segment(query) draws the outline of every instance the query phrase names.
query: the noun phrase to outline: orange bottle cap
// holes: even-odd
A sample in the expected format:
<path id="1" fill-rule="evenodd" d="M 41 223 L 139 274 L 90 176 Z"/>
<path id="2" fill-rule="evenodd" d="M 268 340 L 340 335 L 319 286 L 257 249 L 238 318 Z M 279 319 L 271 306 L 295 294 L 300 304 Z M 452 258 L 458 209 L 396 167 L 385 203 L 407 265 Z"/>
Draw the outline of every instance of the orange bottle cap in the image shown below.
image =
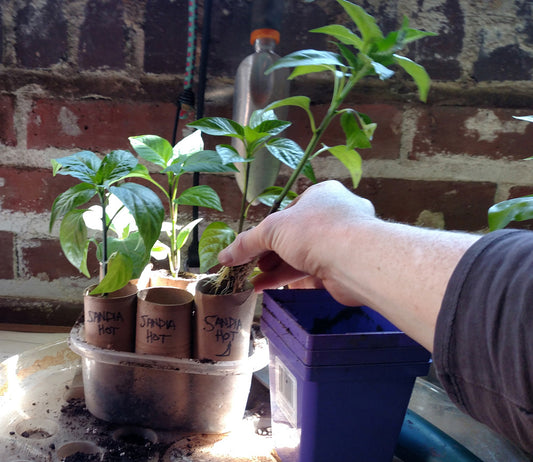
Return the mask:
<path id="1" fill-rule="evenodd" d="M 267 28 L 264 28 L 260 29 L 253 30 L 250 37 L 250 42 L 253 46 L 258 38 L 271 38 L 275 40 L 275 41 L 277 45 L 280 41 L 280 34 L 278 30 Z"/>

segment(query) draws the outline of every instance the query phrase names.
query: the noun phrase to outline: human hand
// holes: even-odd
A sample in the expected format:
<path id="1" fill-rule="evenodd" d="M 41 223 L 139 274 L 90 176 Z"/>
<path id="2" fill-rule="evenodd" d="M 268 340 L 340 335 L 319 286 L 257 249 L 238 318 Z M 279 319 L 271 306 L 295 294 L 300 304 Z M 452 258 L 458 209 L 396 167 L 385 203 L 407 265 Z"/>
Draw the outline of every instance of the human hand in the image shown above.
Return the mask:
<path id="1" fill-rule="evenodd" d="M 255 278 L 253 282 L 257 291 L 269 288 L 275 288 L 289 284 L 300 287 L 324 287 L 339 299 L 346 300 L 345 295 L 339 292 L 337 276 L 342 270 L 342 265 L 350 248 L 345 245 L 348 241 L 347 234 L 358 228 L 358 224 L 370 220 L 375 220 L 374 208 L 370 202 L 353 194 L 340 183 L 336 181 L 327 181 L 310 187 L 286 209 L 268 216 L 256 227 L 238 235 L 235 241 L 219 254 L 219 262 L 226 266 L 242 265 L 258 257 L 258 265 L 262 273 Z M 352 295 L 348 300 L 355 302 Z"/>

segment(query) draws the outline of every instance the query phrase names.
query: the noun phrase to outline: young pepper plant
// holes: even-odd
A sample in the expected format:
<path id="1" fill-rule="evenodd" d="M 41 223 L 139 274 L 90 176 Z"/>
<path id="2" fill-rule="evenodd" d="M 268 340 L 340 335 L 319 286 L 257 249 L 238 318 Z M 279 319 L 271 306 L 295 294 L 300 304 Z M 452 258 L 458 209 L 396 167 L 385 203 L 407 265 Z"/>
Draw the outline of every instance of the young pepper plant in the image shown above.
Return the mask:
<path id="1" fill-rule="evenodd" d="M 202 219 L 193 220 L 182 227 L 179 226 L 179 206 L 184 205 L 204 207 L 222 211 L 221 201 L 217 193 L 210 187 L 206 185 L 199 185 L 188 188 L 179 193 L 179 182 L 183 174 L 196 172 L 209 173 L 231 172 L 237 170 L 231 163 L 232 159 L 224 159 L 215 151 L 205 150 L 200 131 L 196 131 L 183 139 L 173 148 L 169 142 L 163 138 L 153 135 L 134 136 L 129 138 L 131 144 L 136 153 L 142 158 L 160 168 L 160 173 L 166 176 L 167 180 L 166 188 L 151 177 L 148 171 L 137 175 L 153 184 L 162 192 L 167 201 L 169 212 L 170 221 L 164 222 L 163 229 L 168 234 L 170 246 L 158 241 L 152 250 L 152 256 L 159 259 L 168 257 L 170 273 L 173 277 L 177 277 L 181 267 L 181 249 L 194 228 Z"/>
<path id="2" fill-rule="evenodd" d="M 506 200 L 493 205 L 488 209 L 488 218 L 489 230 L 493 231 L 498 229 L 502 229 L 512 221 L 523 221 L 533 219 L 533 195 L 528 195 L 522 197 Z M 529 122 L 533 122 L 533 115 L 527 116 L 513 116 L 517 119 Z M 533 160 L 533 156 L 525 159 L 526 160 Z"/>
<path id="3" fill-rule="evenodd" d="M 220 156 L 227 162 L 244 162 L 244 182 L 241 200 L 238 228 L 237 233 L 226 223 L 218 221 L 208 225 L 202 234 L 199 244 L 200 270 L 203 272 L 216 265 L 218 252 L 232 242 L 237 234 L 243 230 L 244 224 L 250 205 L 257 200 L 266 203 L 271 203 L 282 189 L 273 185 L 251 201 L 247 202 L 250 171 L 250 166 L 256 152 L 265 147 L 289 166 L 296 167 L 303 153 L 298 145 L 290 139 L 276 136 L 290 126 L 290 122 L 278 120 L 273 111 L 266 111 L 260 110 L 253 113 L 250 118 L 249 124 L 244 126 L 230 119 L 219 117 L 207 117 L 188 124 L 209 135 L 230 137 L 238 139 L 244 144 L 244 157 L 240 156 L 236 148 L 229 144 L 218 144 L 216 149 Z M 311 165 L 309 164 L 303 168 L 303 173 L 313 181 L 316 181 Z M 296 197 L 296 193 L 290 193 L 287 197 L 291 200 Z"/>
<path id="4" fill-rule="evenodd" d="M 150 256 L 150 250 L 158 237 L 164 216 L 164 208 L 158 197 L 150 188 L 131 182 L 123 182 L 124 179 L 136 176 L 145 168 L 138 164 L 138 160 L 128 151 L 116 150 L 109 153 L 102 159 L 90 151 L 82 151 L 72 155 L 52 160 L 53 175 L 66 175 L 76 178 L 81 182 L 62 193 L 55 199 L 51 209 L 50 232 L 57 220 L 61 220 L 59 235 L 62 249 L 67 259 L 85 276 L 90 277 L 87 265 L 88 253 L 91 241 L 97 246 L 96 255 L 101 264 L 101 273 L 103 277 L 91 294 L 102 294 L 112 292 L 125 286 L 131 279 L 139 277 Z M 91 209 L 79 208 L 97 197 L 101 212 L 100 225 L 101 239 L 90 237 L 84 217 Z M 127 209 L 135 221 L 138 230 L 115 237 L 110 235 L 114 221 L 123 207 Z M 112 196 L 118 199 L 122 205 L 115 209 L 113 215 L 108 214 L 108 205 Z"/>
<path id="5" fill-rule="evenodd" d="M 341 105 L 358 82 L 369 76 L 376 76 L 381 80 L 389 79 L 394 73 L 389 66 L 398 65 L 412 77 L 418 88 L 420 101 L 426 102 L 430 84 L 430 78 L 422 66 L 397 53 L 408 44 L 419 39 L 437 34 L 409 28 L 408 18 L 404 18 L 400 29 L 389 33 L 385 36 L 377 24 L 374 17 L 370 15 L 361 7 L 346 0 L 337 0 L 353 22 L 355 32 L 349 28 L 338 24 L 330 25 L 311 30 L 314 33 L 326 34 L 334 38 L 339 53 L 309 49 L 295 52 L 280 59 L 268 69 L 267 73 L 282 68 L 294 68 L 289 80 L 307 74 L 326 71 L 331 73 L 333 78 L 333 90 L 329 108 L 321 121 L 317 123 L 310 109 L 311 101 L 307 96 L 290 97 L 271 104 L 264 109 L 269 110 L 284 106 L 295 106 L 304 110 L 308 116 L 311 129 L 311 136 L 298 165 L 271 207 L 271 213 L 278 209 L 305 166 L 312 159 L 326 150 L 338 159 L 349 171 L 355 188 L 361 176 L 361 158 L 356 149 L 369 147 L 376 125 L 372 123 L 368 117 L 350 108 L 341 109 Z M 346 137 L 346 144 L 330 147 L 325 145 L 317 150 L 320 140 L 330 124 L 338 115 Z"/>
<path id="6" fill-rule="evenodd" d="M 310 49 L 298 51 L 281 58 L 266 71 L 271 72 L 283 68 L 294 68 L 288 79 L 292 79 L 308 74 L 325 71 L 331 73 L 333 82 L 333 91 L 328 109 L 321 121 L 316 121 L 311 109 L 311 99 L 306 96 L 294 96 L 269 104 L 263 111 L 267 113 L 283 106 L 293 106 L 303 109 L 308 116 L 311 135 L 306 148 L 302 150 L 295 142 L 287 139 L 265 144 L 270 153 L 294 170 L 283 188 L 269 190 L 270 194 L 258 199 L 271 206 L 270 214 L 278 210 L 293 196 L 292 187 L 302 173 L 313 180 L 311 160 L 327 151 L 336 158 L 348 169 L 354 188 L 358 185 L 362 172 L 362 160 L 357 150 L 371 147 L 371 142 L 376 126 L 369 117 L 351 108 L 340 108 L 358 82 L 367 77 L 376 76 L 382 80 L 390 79 L 395 73 L 389 66 L 398 65 L 412 77 L 418 89 L 420 99 L 425 102 L 429 91 L 430 79 L 424 68 L 411 60 L 397 53 L 413 41 L 436 34 L 410 28 L 406 17 L 399 29 L 385 36 L 372 16 L 359 6 L 345 0 L 337 0 L 352 21 L 354 30 L 342 25 L 334 24 L 315 29 L 310 32 L 326 34 L 332 37 L 339 52 L 322 51 Z M 216 262 L 216 255 L 236 237 L 222 225 L 212 224 L 218 227 L 211 235 L 204 232 L 203 236 L 210 237 L 209 246 L 202 247 L 200 242 L 200 261 Z M 208 134 L 245 137 L 255 125 L 252 119 L 247 127 L 243 127 L 226 118 L 215 131 L 208 128 L 216 118 L 206 118 L 196 122 L 196 127 Z M 322 137 L 333 120 L 338 117 L 345 135 L 345 144 L 333 146 L 319 145 Z M 230 150 L 230 146 L 224 144 L 223 149 Z M 243 219 L 243 210 L 241 206 L 241 223 Z"/>

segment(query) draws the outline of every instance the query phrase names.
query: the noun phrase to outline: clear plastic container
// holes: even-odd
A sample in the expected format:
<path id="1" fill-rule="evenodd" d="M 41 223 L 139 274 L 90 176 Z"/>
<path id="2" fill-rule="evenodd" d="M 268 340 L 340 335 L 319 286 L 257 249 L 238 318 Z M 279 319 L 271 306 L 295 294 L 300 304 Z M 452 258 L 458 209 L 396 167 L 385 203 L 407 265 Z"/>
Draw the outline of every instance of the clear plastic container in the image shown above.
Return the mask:
<path id="1" fill-rule="evenodd" d="M 225 433 L 232 430 L 242 419 L 246 405 L 253 373 L 265 367 L 269 360 L 266 339 L 254 339 L 250 356 L 244 361 L 203 362 L 199 360 L 146 355 L 102 349 L 84 342 L 83 324 L 77 323 L 71 331 L 69 341 L 70 348 L 81 357 L 86 406 L 93 415 L 103 420 L 114 423 L 136 425 L 158 429 L 168 429 L 200 433 Z"/>

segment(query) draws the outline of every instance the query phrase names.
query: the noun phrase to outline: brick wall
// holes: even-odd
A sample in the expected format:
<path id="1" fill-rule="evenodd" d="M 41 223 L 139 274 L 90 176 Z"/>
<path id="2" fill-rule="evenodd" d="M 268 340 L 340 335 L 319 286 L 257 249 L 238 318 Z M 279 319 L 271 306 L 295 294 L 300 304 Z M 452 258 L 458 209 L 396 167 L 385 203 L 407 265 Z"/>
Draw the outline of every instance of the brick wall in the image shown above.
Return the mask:
<path id="1" fill-rule="evenodd" d="M 54 197 L 72 183 L 65 177 L 52 178 L 50 159 L 85 149 L 101 152 L 128 147 L 127 136 L 150 133 L 171 139 L 176 109 L 175 101 L 182 89 L 185 72 L 187 9 L 186 0 L 5 0 L 0 3 L 0 225 L 0 305 L 15 312 L 18 306 L 44 305 L 49 313 L 80 302 L 82 288 L 89 284 L 62 256 L 55 230 L 48 232 L 49 210 Z M 425 66 L 434 81 L 427 105 L 418 102 L 412 84 L 400 74 L 385 83 L 369 81 L 356 90 L 347 103 L 370 115 L 378 124 L 372 149 L 362 151 L 365 175 L 357 192 L 373 200 L 380 216 L 422 225 L 477 231 L 486 227 L 486 210 L 493 202 L 532 191 L 531 165 L 521 159 L 533 154 L 533 126 L 511 117 L 533 113 L 533 19 L 530 0 L 509 2 L 464 0 L 438 0 L 433 2 L 369 0 L 364 3 L 385 31 L 397 27 L 404 13 L 411 18 L 411 26 L 436 32 L 440 35 L 415 43 L 408 55 Z M 248 43 L 250 0 L 214 0 L 207 74 L 205 115 L 231 116 L 233 77 L 239 62 L 253 50 Z M 307 30 L 342 19 L 341 10 L 333 0 L 290 0 L 285 6 L 279 55 L 303 48 L 328 48 L 327 38 Z M 207 219 L 236 220 L 238 191 L 232 176 L 204 175 L 200 182 L 212 185 L 222 197 L 225 213 L 209 213 Z M 325 111 L 328 83 L 315 79 L 294 82 L 291 93 L 311 95 L 316 114 Z M 318 158 L 315 166 L 319 179 L 338 178 L 349 184 L 348 175 L 334 159 Z M 303 144 L 307 130 L 301 113 L 292 110 L 288 117 L 295 122 L 288 133 Z M 200 0 L 197 24 L 201 40 L 203 4 Z M 332 141 L 342 132 L 335 127 L 324 142 Z M 255 208 L 251 219 L 260 219 L 264 210 Z"/>

